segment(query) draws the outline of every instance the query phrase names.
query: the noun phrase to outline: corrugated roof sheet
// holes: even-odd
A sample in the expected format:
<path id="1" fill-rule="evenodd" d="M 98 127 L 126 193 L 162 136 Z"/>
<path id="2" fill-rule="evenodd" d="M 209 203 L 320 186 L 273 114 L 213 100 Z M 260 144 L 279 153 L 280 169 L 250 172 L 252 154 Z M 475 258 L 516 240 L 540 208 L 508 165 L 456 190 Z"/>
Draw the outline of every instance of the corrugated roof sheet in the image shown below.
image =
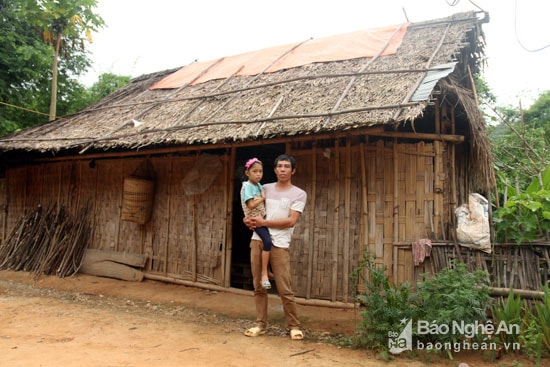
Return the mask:
<path id="1" fill-rule="evenodd" d="M 458 63 L 454 62 L 435 66 L 432 68 L 441 69 L 439 70 L 432 70 L 428 71 L 425 77 L 420 84 L 411 98 L 411 102 L 415 102 L 427 100 L 432 92 L 435 86 L 440 79 L 444 78 L 454 71 L 455 65 Z"/>

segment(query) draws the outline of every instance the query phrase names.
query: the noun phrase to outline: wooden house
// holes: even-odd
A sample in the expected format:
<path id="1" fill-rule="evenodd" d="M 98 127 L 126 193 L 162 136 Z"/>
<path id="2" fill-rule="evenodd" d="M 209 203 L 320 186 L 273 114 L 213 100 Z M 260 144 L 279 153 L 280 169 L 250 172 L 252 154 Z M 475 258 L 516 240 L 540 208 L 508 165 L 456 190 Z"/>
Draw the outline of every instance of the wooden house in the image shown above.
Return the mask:
<path id="1" fill-rule="evenodd" d="M 89 207 L 85 219 L 91 226 L 89 249 L 148 255 L 143 271 L 146 278 L 223 289 L 250 289 L 249 248 L 250 231 L 244 227 L 238 194 L 246 160 L 256 156 L 264 162 L 264 183 L 274 180 L 272 160 L 282 152 L 295 156 L 298 170 L 292 181 L 308 193 L 307 207 L 295 230 L 291 250 L 294 285 L 298 298 L 349 303 L 352 292 L 349 275 L 367 252 L 386 266 L 393 281 L 414 281 L 430 262 L 414 266 L 411 244 L 425 238 L 453 249 L 454 211 L 473 192 L 488 194 L 494 187 L 493 162 L 473 82 L 484 63 L 482 23 L 489 21 L 486 13 L 467 12 L 436 20 L 391 26 L 269 48 L 138 77 L 103 100 L 75 114 L 0 138 L 0 239 L 6 240 L 22 216 L 40 206 L 57 204 L 76 214 L 84 206 Z"/>

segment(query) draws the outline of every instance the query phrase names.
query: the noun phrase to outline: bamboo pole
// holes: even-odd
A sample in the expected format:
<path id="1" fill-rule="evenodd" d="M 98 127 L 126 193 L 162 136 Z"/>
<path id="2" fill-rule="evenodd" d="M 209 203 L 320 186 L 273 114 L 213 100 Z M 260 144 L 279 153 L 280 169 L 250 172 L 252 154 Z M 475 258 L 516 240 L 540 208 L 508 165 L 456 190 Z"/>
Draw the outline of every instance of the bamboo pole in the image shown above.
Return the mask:
<path id="1" fill-rule="evenodd" d="M 368 195 L 367 166 L 365 155 L 365 144 L 361 143 L 359 146 L 359 151 L 361 162 L 361 216 L 359 238 L 359 261 L 365 257 L 365 251 L 368 251 L 369 241 L 369 234 Z M 355 284 L 357 288 L 353 290 L 355 295 L 355 293 L 364 290 L 363 284 Z M 363 275 L 367 280 L 367 270 L 366 267 L 363 271 Z"/>
<path id="2" fill-rule="evenodd" d="M 226 207 L 227 213 L 226 226 L 227 230 L 226 239 L 225 254 L 222 258 L 224 273 L 222 277 L 225 286 L 230 287 L 231 277 L 232 254 L 233 240 L 233 222 L 235 213 L 233 213 L 233 203 L 234 197 L 232 194 L 234 191 L 234 175 L 236 163 L 236 148 L 230 148 L 230 170 L 228 174 L 226 167 L 225 171 L 228 188 L 227 192 L 231 193 L 226 199 L 227 204 Z"/>
<path id="3" fill-rule="evenodd" d="M 399 162 L 398 156 L 397 145 L 397 139 L 394 139 L 393 150 L 393 166 L 394 174 L 393 181 L 394 179 L 393 186 L 393 216 L 394 220 L 393 227 L 393 243 L 397 243 L 399 240 L 399 208 L 398 204 L 399 196 L 399 166 L 398 162 Z"/>
<path id="4" fill-rule="evenodd" d="M 270 144 L 284 143 L 290 140 L 294 142 L 331 139 L 349 136 L 364 136 L 393 137 L 418 140 L 451 141 L 459 143 L 464 142 L 465 138 L 461 135 L 416 133 L 412 132 L 385 132 L 378 126 L 358 130 L 318 135 L 314 137 L 310 135 L 294 136 L 292 137 L 286 136 L 278 138 L 269 139 Z M 194 151 L 198 150 L 197 146 L 193 145 L 171 147 L 149 150 L 144 149 L 121 152 L 107 152 L 88 154 L 80 156 L 62 157 L 34 158 L 31 162 L 51 162 L 72 160 L 75 161 L 83 160 L 88 161 L 98 159 L 123 159 L 129 157 L 140 157 L 163 156 L 178 153 Z M 256 146 L 265 144 L 264 139 L 239 142 L 238 147 Z M 216 143 L 208 147 L 212 149 L 225 149 L 237 146 L 233 143 Z M 14 163 L 23 163 L 28 164 L 30 160 L 26 159 L 12 159 Z M 34 141 L 46 141 L 49 139 L 31 139 Z M 263 122 L 265 119 L 254 121 L 254 123 Z M 7 139 L 6 137 L 5 141 L 16 141 L 15 139 Z M 239 122 L 240 123 L 252 123 L 251 121 Z M 19 141 L 28 141 L 29 139 L 20 139 Z M 72 140 L 70 139 L 55 139 L 58 140 Z M 228 123 L 238 123 L 234 121 Z"/>
<path id="5" fill-rule="evenodd" d="M 123 206 L 123 192 L 122 195 L 119 195 L 119 202 L 117 207 L 119 208 L 117 214 L 117 219 L 115 226 L 115 236 L 116 240 L 114 246 L 114 250 L 117 251 L 119 250 L 120 234 L 121 213 L 121 209 Z M 117 168 L 119 172 L 123 172 L 123 169 L 122 160 L 119 161 L 114 164 L 118 163 L 119 167 Z M 120 183 L 119 182 L 119 187 L 123 187 L 124 185 L 124 177 L 122 177 L 122 179 Z"/>
<path id="6" fill-rule="evenodd" d="M 360 243 L 359 256 L 361 260 L 363 258 L 365 249 L 367 249 L 368 245 L 368 237 L 369 233 L 368 222 L 368 191 L 367 170 L 365 152 L 365 144 L 361 142 L 360 147 L 360 151 L 361 177 L 361 213 L 360 236 Z"/>
<path id="7" fill-rule="evenodd" d="M 8 188 L 8 179 L 0 179 L 0 201 L 4 203 L 8 203 L 7 199 L 8 195 L 7 196 Z M 1 243 L 4 243 L 7 237 L 7 211 L 5 211 L 3 215 L 0 218 L 2 219 L 2 223 L 0 223 L 2 227 L 2 231 L 0 239 Z"/>
<path id="8" fill-rule="evenodd" d="M 339 238 L 339 219 L 340 181 L 339 167 L 340 159 L 340 150 L 339 141 L 337 138 L 335 142 L 334 166 L 335 170 L 334 179 L 334 200 L 333 237 L 332 244 L 333 242 L 331 265 L 332 274 L 331 291 L 331 300 L 336 298 L 338 282 L 338 260 Z"/>
<path id="9" fill-rule="evenodd" d="M 148 273 L 144 273 L 144 278 L 146 279 L 194 287 L 216 291 L 224 292 L 253 297 L 253 291 L 234 288 L 226 288 L 216 285 L 190 281 Z M 315 306 L 336 308 L 349 309 L 354 309 L 357 305 L 350 303 L 338 302 L 316 299 L 305 299 L 300 297 L 296 297 L 295 300 L 297 304 L 309 306 Z M 275 300 L 279 300 L 279 296 L 275 294 L 268 294 L 268 298 Z"/>
<path id="10" fill-rule="evenodd" d="M 451 196 L 452 200 L 451 204 L 451 208 L 454 208 L 458 203 L 457 189 L 456 158 L 456 144 L 452 142 L 451 146 L 452 150 L 451 151 L 451 189 L 452 191 Z M 451 110 L 451 133 L 454 134 L 456 130 L 456 121 L 455 110 L 453 107 Z M 455 219 L 452 222 L 454 227 L 456 226 Z M 456 218 L 455 217 L 454 213 L 451 213 L 452 218 Z"/>
<path id="11" fill-rule="evenodd" d="M 198 234 L 197 211 L 197 195 L 193 194 L 192 196 L 193 200 L 193 211 L 192 215 L 193 221 L 193 239 L 191 257 L 191 267 L 192 281 L 195 282 L 197 281 L 197 266 L 198 238 Z"/>
<path id="12" fill-rule="evenodd" d="M 98 184 L 99 178 L 98 171 L 99 167 L 97 165 L 93 167 L 94 176 L 95 176 L 93 191 L 92 205 L 91 224 L 91 230 L 90 237 L 92 238 L 92 242 L 94 242 L 93 240 L 96 234 L 96 227 L 99 227 L 99 225 L 96 225 L 96 221 L 98 197 Z"/>
<path id="13" fill-rule="evenodd" d="M 308 262 L 306 286 L 306 298 L 310 299 L 312 291 L 313 276 L 314 258 L 315 247 L 314 244 L 315 222 L 315 210 L 309 211 L 310 217 L 308 226 L 309 228 L 308 253 L 309 257 Z M 316 194 L 317 171 L 316 168 L 316 142 L 313 142 L 312 151 L 312 158 L 311 191 L 312 192 L 310 204 L 310 208 L 316 208 L 315 202 Z"/>
<path id="14" fill-rule="evenodd" d="M 164 261 L 166 265 L 165 270 L 165 274 L 169 273 L 168 272 L 168 253 L 171 246 L 170 239 L 170 232 L 172 213 L 172 206 L 173 200 L 168 200 L 167 207 L 168 211 L 166 221 L 166 236 L 165 257 Z M 167 189 L 167 197 L 171 199 L 172 195 L 171 188 L 175 183 L 169 181 Z M 172 178 L 173 168 L 173 160 L 170 160 L 168 167 L 168 177 Z M 173 257 L 173 261 L 175 261 L 177 267 L 178 259 L 175 257 Z M 177 242 L 173 245 L 177 246 Z M 139 227 L 144 227 L 143 225 Z"/>
<path id="15" fill-rule="evenodd" d="M 488 287 L 490 295 L 495 296 L 508 296 L 511 290 L 515 295 L 522 297 L 536 299 L 540 299 L 544 298 L 544 292 L 542 291 L 526 290 L 524 289 L 508 288 Z"/>
<path id="16" fill-rule="evenodd" d="M 395 245 L 399 240 L 399 207 L 398 203 L 399 197 L 399 163 L 397 147 L 397 139 L 394 139 L 393 144 L 393 181 L 393 229 L 392 260 L 393 278 L 394 283 L 398 277 L 398 251 L 396 251 Z"/>
<path id="17" fill-rule="evenodd" d="M 346 163 L 345 172 L 344 205 L 344 230 L 343 265 L 343 291 L 344 301 L 348 302 L 349 288 L 349 279 L 348 274 L 350 274 L 349 266 L 350 262 L 350 237 L 351 205 L 351 163 L 352 159 L 351 154 L 351 139 L 349 136 L 346 141 L 345 156 L 346 154 L 345 165 Z M 335 301 L 336 297 L 331 300 Z"/>

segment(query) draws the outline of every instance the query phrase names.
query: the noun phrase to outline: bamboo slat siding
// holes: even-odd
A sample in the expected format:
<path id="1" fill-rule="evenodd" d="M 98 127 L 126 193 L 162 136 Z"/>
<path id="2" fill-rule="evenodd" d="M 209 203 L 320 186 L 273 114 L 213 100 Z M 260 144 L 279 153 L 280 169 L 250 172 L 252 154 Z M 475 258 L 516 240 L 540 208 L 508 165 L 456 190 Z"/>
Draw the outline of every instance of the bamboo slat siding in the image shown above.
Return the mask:
<path id="1" fill-rule="evenodd" d="M 433 272 L 448 264 L 449 252 L 457 251 L 451 243 L 435 248 L 431 259 L 418 267 L 414 266 L 410 244 L 421 238 L 430 238 L 434 241 L 447 241 L 453 212 L 450 206 L 452 192 L 467 193 L 463 184 L 454 189 L 449 181 L 453 144 L 441 142 L 396 143 L 395 139 L 375 140 L 372 136 L 353 136 L 345 138 L 329 138 L 287 144 L 287 151 L 297 157 L 298 169 L 293 182 L 308 192 L 308 204 L 295 230 L 291 250 L 293 265 L 293 283 L 299 297 L 351 302 L 350 274 L 366 251 L 375 256 L 378 263 L 387 267 L 389 276 L 395 281 L 416 282 L 425 271 Z M 232 213 L 227 209 L 233 206 L 232 188 L 235 170 L 232 149 L 220 157 L 223 167 L 208 190 L 199 195 L 186 195 L 182 182 L 195 163 L 197 155 L 162 154 L 148 158 L 156 173 L 154 205 L 151 222 L 142 225 L 121 220 L 123 182 L 145 158 L 136 157 L 65 161 L 24 165 L 8 168 L 1 200 L 7 209 L 0 214 L 4 239 L 23 214 L 39 205 L 48 205 L 52 200 L 74 212 L 88 203 L 91 207 L 92 236 L 91 247 L 95 249 L 148 254 L 145 272 L 167 278 L 228 286 L 231 266 L 231 248 L 248 245 L 248 238 L 240 243 L 232 243 L 230 232 L 234 214 L 240 219 L 241 213 Z M 512 285 L 529 289 L 540 280 L 529 273 L 525 264 L 535 261 L 533 256 L 523 252 L 505 254 L 495 253 L 504 265 L 482 265 L 494 272 L 498 286 Z M 457 162 L 457 176 L 465 174 L 465 162 Z M 484 256 L 477 254 L 478 265 L 486 263 Z"/>
<path id="2" fill-rule="evenodd" d="M 493 253 L 487 254 L 478 250 L 461 247 L 460 249 L 463 260 L 468 266 L 469 270 L 481 269 L 488 271 L 491 286 L 499 288 L 511 288 L 525 290 L 542 290 L 542 284 L 550 284 L 550 243 L 534 243 L 532 244 L 509 244 L 505 245 L 499 244 L 494 244 Z M 457 259 L 457 254 L 453 246 L 446 243 L 434 244 L 429 261 L 433 270 L 438 271 L 449 266 L 451 260 Z"/>
<path id="3" fill-rule="evenodd" d="M 366 238 L 369 253 L 376 256 L 378 262 L 393 270 L 394 261 L 398 261 L 395 274 L 389 273 L 398 281 L 412 281 L 414 277 L 413 261 L 410 247 L 400 249 L 396 257 L 393 247 L 400 243 L 407 242 L 411 243 L 421 238 L 443 238 L 441 221 L 448 223 L 449 210 L 439 207 L 439 218 L 434 217 L 435 197 L 444 193 L 446 183 L 444 171 L 434 175 L 435 148 L 433 144 L 422 143 L 414 144 L 398 144 L 395 149 L 393 143 L 385 143 L 380 140 L 374 144 L 350 146 L 336 143 L 333 147 L 317 148 L 313 151 L 292 151 L 300 164 L 294 182 L 309 193 L 315 188 L 314 205 L 310 194 L 307 208 L 296 229 L 292 247 L 293 269 L 293 280 L 301 296 L 324 299 L 349 301 L 349 274 L 356 265 L 365 249 L 360 246 L 361 238 Z M 314 222 L 313 237 L 309 243 L 303 240 L 309 234 L 305 224 Z M 360 226 L 363 212 L 366 216 L 367 225 Z M 311 172 L 312 162 L 316 162 L 316 173 Z M 439 195 L 433 191 L 437 184 L 441 189 Z M 397 164 L 397 178 L 393 166 Z M 443 204 L 445 200 L 439 199 L 439 205 Z M 366 200 L 361 196 L 367 192 Z M 396 224 L 397 232 L 393 232 Z M 445 153 L 442 147 L 440 153 Z"/>

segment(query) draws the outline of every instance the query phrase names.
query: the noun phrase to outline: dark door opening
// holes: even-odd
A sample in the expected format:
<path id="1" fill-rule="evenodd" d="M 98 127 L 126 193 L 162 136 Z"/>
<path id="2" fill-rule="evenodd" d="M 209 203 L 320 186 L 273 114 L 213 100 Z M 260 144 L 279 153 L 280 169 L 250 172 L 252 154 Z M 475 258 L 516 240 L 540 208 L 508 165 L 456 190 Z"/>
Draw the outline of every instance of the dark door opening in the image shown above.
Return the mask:
<path id="1" fill-rule="evenodd" d="M 262 161 L 264 170 L 262 184 L 273 182 L 276 180 L 274 172 L 274 161 L 277 156 L 285 152 L 285 144 L 271 144 L 266 145 L 238 148 L 236 152 L 236 161 L 234 185 L 233 200 L 233 230 L 232 243 L 231 272 L 230 276 L 231 282 L 231 287 L 249 290 L 253 290 L 253 282 L 250 267 L 250 250 L 249 246 L 252 233 L 244 224 L 242 220 L 244 214 L 241 206 L 240 193 L 242 182 L 246 180 L 244 172 L 244 165 L 248 159 L 255 157 Z"/>

